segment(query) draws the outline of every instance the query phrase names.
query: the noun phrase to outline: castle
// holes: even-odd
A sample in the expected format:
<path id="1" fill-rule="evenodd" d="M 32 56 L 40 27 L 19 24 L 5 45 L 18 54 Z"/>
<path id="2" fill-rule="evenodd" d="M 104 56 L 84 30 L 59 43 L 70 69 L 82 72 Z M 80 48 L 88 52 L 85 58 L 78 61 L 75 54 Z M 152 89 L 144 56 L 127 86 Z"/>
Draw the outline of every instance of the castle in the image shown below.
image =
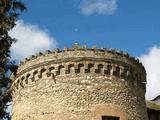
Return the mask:
<path id="1" fill-rule="evenodd" d="M 62 50 L 56 49 L 53 51 L 48 51 L 44 54 L 40 53 L 36 56 L 32 56 L 31 58 L 27 58 L 19 64 L 18 70 L 12 85 L 13 95 L 13 105 L 12 120 L 148 120 L 147 113 L 145 98 L 146 86 L 146 73 L 142 63 L 139 62 L 139 60 L 132 57 L 127 53 L 118 50 L 105 48 L 99 49 L 95 47 L 91 48 L 87 48 L 86 46 L 79 46 L 78 44 L 74 44 L 72 48 L 65 48 Z"/>

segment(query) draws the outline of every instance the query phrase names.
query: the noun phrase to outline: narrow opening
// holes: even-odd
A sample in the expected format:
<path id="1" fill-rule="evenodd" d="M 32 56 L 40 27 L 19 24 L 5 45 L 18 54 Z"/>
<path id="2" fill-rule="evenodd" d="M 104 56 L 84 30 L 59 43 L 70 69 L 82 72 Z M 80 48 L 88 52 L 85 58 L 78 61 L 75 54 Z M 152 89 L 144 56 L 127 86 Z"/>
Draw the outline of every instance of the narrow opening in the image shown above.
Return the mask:
<path id="1" fill-rule="evenodd" d="M 113 76 L 114 75 L 118 77 L 119 77 L 120 72 L 120 68 L 118 67 L 115 68 L 117 69 L 113 72 Z"/>
<path id="2" fill-rule="evenodd" d="M 84 64 L 78 64 L 78 69 L 75 69 L 75 73 L 84 73 Z"/>
<path id="3" fill-rule="evenodd" d="M 102 120 L 120 120 L 119 117 L 107 116 L 102 116 Z"/>
<path id="4" fill-rule="evenodd" d="M 111 75 L 111 71 L 112 67 L 113 66 L 109 65 L 107 66 L 107 70 L 104 71 L 104 74 Z"/>
<path id="5" fill-rule="evenodd" d="M 88 73 L 93 72 L 94 64 L 88 64 L 88 69 L 85 69 L 85 73 Z"/>
<path id="6" fill-rule="evenodd" d="M 103 66 L 104 65 L 100 64 L 98 65 L 98 69 L 95 70 L 95 73 L 103 73 Z"/>
<path id="7" fill-rule="evenodd" d="M 30 76 L 30 74 L 27 74 L 25 81 L 26 84 L 28 84 L 28 79 Z"/>

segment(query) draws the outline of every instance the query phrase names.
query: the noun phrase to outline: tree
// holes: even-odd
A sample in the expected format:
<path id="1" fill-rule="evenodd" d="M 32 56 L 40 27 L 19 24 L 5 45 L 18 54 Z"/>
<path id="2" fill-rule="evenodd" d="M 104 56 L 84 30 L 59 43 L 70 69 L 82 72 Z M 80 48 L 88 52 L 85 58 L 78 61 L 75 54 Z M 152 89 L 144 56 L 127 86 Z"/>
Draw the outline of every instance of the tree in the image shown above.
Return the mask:
<path id="1" fill-rule="evenodd" d="M 9 113 L 6 112 L 7 106 L 8 106 L 7 103 L 11 102 L 12 99 L 10 90 L 11 82 L 9 75 L 10 73 L 15 72 L 17 68 L 11 60 L 10 54 L 10 50 L 12 43 L 16 42 L 16 39 L 15 39 L 8 35 L 8 31 L 10 31 L 15 25 L 16 20 L 17 20 L 20 13 L 27 9 L 26 8 L 24 4 L 18 0 L 0 0 L 0 119 L 10 119 Z"/>

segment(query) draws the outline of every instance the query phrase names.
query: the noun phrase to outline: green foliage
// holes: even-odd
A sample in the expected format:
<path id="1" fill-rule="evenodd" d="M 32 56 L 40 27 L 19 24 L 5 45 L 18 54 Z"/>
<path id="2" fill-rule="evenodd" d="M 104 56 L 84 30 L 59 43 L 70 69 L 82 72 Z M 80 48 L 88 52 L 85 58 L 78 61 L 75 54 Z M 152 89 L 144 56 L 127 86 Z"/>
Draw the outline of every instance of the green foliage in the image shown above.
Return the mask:
<path id="1" fill-rule="evenodd" d="M 13 43 L 17 40 L 8 35 L 8 31 L 12 29 L 15 25 L 15 21 L 16 21 L 21 12 L 22 12 L 27 9 L 26 8 L 24 4 L 18 0 L 0 0 L 0 119 L 4 119 L 4 118 L 10 120 L 9 113 L 6 112 L 7 107 L 7 103 L 11 102 L 12 99 L 10 90 L 11 81 L 9 75 L 10 77 L 10 73 L 15 72 L 17 68 L 11 60 L 10 55 L 10 48 L 12 44 Z"/>

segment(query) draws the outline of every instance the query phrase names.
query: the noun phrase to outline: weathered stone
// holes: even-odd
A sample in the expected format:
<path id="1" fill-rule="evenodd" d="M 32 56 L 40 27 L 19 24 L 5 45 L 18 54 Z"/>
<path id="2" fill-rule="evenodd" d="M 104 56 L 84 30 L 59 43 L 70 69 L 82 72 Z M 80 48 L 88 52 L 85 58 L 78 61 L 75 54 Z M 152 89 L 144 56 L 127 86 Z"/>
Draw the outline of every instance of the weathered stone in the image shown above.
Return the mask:
<path id="1" fill-rule="evenodd" d="M 104 49 L 90 49 L 86 47 L 81 47 L 77 45 L 74 45 L 74 49 L 72 48 L 65 49 L 65 52 L 58 49 L 54 52 L 48 52 L 42 56 L 42 55 L 32 57 L 32 59 L 27 59 L 23 64 L 19 65 L 17 75 L 12 85 L 13 93 L 13 111 L 12 120 L 81 120 L 101 120 L 103 116 L 115 116 L 120 118 L 120 120 L 148 120 L 147 116 L 145 98 L 145 91 L 146 73 L 141 63 L 128 55 L 128 53 L 124 53 L 120 51 Z"/>

